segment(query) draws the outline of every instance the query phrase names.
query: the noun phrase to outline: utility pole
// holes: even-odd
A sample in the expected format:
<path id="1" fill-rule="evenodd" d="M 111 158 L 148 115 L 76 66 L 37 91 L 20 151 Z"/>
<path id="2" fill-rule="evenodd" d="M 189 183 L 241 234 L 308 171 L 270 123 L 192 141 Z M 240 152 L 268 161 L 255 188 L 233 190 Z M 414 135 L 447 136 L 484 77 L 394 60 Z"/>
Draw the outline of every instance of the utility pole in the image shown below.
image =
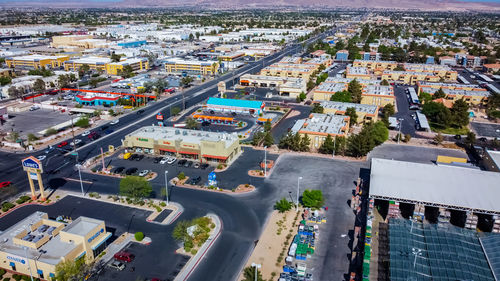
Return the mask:
<path id="1" fill-rule="evenodd" d="M 165 183 L 166 197 L 166 201 L 167 201 L 166 203 L 168 207 L 169 204 L 169 199 L 168 184 L 168 170 L 166 170 L 165 173 Z"/>
<path id="2" fill-rule="evenodd" d="M 264 146 L 264 153 L 265 151 L 264 160 L 264 169 L 265 175 L 263 176 L 267 177 L 267 146 Z"/>
<path id="3" fill-rule="evenodd" d="M 296 212 L 298 212 L 299 198 L 300 185 L 300 181 L 302 178 L 303 177 L 298 177 L 297 182 L 297 187 L 296 202 Z"/>

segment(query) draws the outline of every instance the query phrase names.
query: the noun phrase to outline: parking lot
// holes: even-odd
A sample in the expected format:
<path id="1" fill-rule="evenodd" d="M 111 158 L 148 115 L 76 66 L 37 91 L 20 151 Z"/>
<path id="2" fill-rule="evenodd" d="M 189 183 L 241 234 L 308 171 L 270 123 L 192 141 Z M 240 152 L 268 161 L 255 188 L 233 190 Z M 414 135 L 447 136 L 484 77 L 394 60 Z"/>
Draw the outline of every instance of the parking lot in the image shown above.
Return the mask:
<path id="1" fill-rule="evenodd" d="M 402 86 L 394 85 L 394 93 L 396 98 L 397 108 L 397 113 L 393 116 L 398 119 L 402 119 L 402 125 L 401 130 L 402 134 L 409 134 L 413 137 L 417 137 L 416 132 L 415 125 L 415 121 L 411 115 L 415 113 L 416 110 L 410 110 L 409 107 L 408 96 L 407 98 L 406 90 L 410 86 Z"/>
<path id="2" fill-rule="evenodd" d="M 487 123 L 477 122 L 472 122 L 470 123 L 472 128 L 478 136 L 490 138 L 494 138 L 498 140 L 500 140 L 500 124 Z"/>
<path id="3" fill-rule="evenodd" d="M 47 129 L 54 126 L 71 120 L 71 118 L 67 112 L 63 113 L 53 110 L 41 108 L 33 111 L 15 112 L 9 112 L 9 117 L 1 128 L 5 132 L 11 132 L 12 130 L 18 132 L 21 136 L 25 136 L 31 133 L 36 134 L 39 132 L 43 132 Z"/>

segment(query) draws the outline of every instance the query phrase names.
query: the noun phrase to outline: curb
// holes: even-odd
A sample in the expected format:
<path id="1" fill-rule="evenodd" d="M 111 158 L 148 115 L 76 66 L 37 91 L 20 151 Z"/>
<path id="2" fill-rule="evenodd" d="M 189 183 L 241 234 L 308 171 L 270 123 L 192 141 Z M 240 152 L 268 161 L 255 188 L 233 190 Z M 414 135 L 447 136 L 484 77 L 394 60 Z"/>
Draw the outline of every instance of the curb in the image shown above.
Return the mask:
<path id="1" fill-rule="evenodd" d="M 16 205 L 16 206 L 8 210 L 7 212 L 0 214 L 0 218 L 1 218 L 20 208 L 30 205 L 34 205 L 49 206 L 57 202 L 56 200 L 56 202 L 44 203 L 33 202 L 29 203 L 24 203 L 20 205 Z"/>

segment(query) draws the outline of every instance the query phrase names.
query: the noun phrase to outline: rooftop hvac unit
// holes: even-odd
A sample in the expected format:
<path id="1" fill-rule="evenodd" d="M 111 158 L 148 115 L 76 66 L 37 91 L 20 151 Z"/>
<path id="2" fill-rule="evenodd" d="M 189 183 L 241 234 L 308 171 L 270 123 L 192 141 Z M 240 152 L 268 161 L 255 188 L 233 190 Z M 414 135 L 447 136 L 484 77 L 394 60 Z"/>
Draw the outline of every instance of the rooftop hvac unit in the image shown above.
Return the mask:
<path id="1" fill-rule="evenodd" d="M 182 133 L 185 137 L 187 135 L 187 131 L 183 131 Z"/>
<path id="2" fill-rule="evenodd" d="M 175 130 L 175 134 L 178 135 L 180 134 L 180 130 Z"/>

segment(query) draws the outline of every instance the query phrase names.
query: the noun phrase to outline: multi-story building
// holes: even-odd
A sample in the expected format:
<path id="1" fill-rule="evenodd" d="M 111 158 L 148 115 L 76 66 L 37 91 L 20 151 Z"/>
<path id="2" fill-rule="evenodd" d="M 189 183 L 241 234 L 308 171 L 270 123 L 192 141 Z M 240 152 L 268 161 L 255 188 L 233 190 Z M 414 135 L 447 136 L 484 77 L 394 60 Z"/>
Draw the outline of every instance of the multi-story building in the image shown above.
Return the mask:
<path id="1" fill-rule="evenodd" d="M 395 98 L 394 91 L 392 86 L 371 85 L 367 85 L 363 87 L 362 92 L 361 104 L 378 105 L 376 106 L 382 107 L 388 104 L 395 105 Z"/>
<path id="2" fill-rule="evenodd" d="M 460 53 L 455 55 L 455 58 L 458 64 L 468 68 L 477 68 L 482 66 L 486 60 L 487 56 L 474 56 Z"/>
<path id="3" fill-rule="evenodd" d="M 66 71 L 77 71 L 84 65 L 88 65 L 91 71 L 92 70 L 106 72 L 106 65 L 112 61 L 109 57 L 101 57 L 89 56 L 87 57 L 83 57 L 69 60 L 64 63 L 64 67 Z"/>
<path id="4" fill-rule="evenodd" d="M 369 60 L 364 59 L 362 60 L 354 60 L 353 65 L 353 67 L 359 67 L 366 68 L 374 72 L 381 72 L 385 70 L 393 70 L 397 67 L 398 63 L 394 61 Z"/>
<path id="5" fill-rule="evenodd" d="M 320 103 L 324 109 L 323 113 L 327 114 L 344 115 L 348 108 L 354 108 L 357 114 L 357 118 L 356 122 L 359 123 L 369 122 L 371 121 L 376 122 L 378 119 L 378 115 L 379 107 L 376 105 L 362 104 L 342 102 L 328 101 L 324 101 Z"/>
<path id="6" fill-rule="evenodd" d="M 406 63 L 402 65 L 404 69 L 409 72 L 414 72 L 429 73 L 437 76 L 445 80 L 446 81 L 456 81 L 458 76 L 458 75 L 457 71 L 453 70 L 449 67 L 444 65 L 439 65 L 431 64 L 433 65 L 425 64 L 418 64 Z"/>
<path id="7" fill-rule="evenodd" d="M 56 274 L 56 266 L 62 262 L 84 259 L 88 263 L 92 262 L 106 248 L 108 239 L 113 235 L 106 231 L 105 221 L 84 217 L 80 217 L 68 223 L 57 221 L 50 219 L 46 213 L 40 212 L 35 212 L 19 221 L 15 224 L 1 233 L 0 238 L 2 242 L 0 249 L 0 268 L 13 272 L 45 280 L 55 280 Z"/>
<path id="8" fill-rule="evenodd" d="M 134 59 L 129 59 L 123 60 L 119 62 L 111 62 L 106 64 L 106 71 L 108 75 L 118 75 L 126 66 L 130 66 L 134 72 L 145 70 L 149 69 L 149 60 L 146 58 L 132 58 Z"/>
<path id="9" fill-rule="evenodd" d="M 345 73 L 346 78 L 356 79 L 361 80 L 370 80 L 374 78 L 374 76 L 367 68 L 363 67 L 347 67 Z"/>
<path id="10" fill-rule="evenodd" d="M 442 56 L 444 57 L 440 57 L 439 60 L 440 64 L 443 65 L 455 66 L 457 64 L 457 60 L 453 57 L 447 56 Z"/>
<path id="11" fill-rule="evenodd" d="M 79 94 L 75 97 L 75 101 L 82 105 L 92 106 L 97 105 L 116 106 L 121 96 L 120 95 L 116 95 L 105 93 L 82 93 L 84 94 Z"/>
<path id="12" fill-rule="evenodd" d="M 340 115 L 312 113 L 307 119 L 301 119 L 296 122 L 290 132 L 297 133 L 303 137 L 306 135 L 310 138 L 310 149 L 317 149 L 321 146 L 328 135 L 334 138 L 338 136 L 346 137 L 349 129 L 349 117 Z"/>
<path id="13" fill-rule="evenodd" d="M 496 63 L 494 64 L 484 64 L 483 67 L 483 71 L 487 72 L 488 73 L 497 73 L 500 69 L 500 63 Z"/>
<path id="14" fill-rule="evenodd" d="M 282 77 L 288 77 L 301 78 L 307 81 L 309 80 L 311 76 L 318 67 L 317 65 L 296 64 L 282 63 L 278 63 L 269 66 L 262 69 L 260 73 L 262 75 Z"/>
<path id="15" fill-rule="evenodd" d="M 325 81 L 313 89 L 313 100 L 316 101 L 330 101 L 331 97 L 337 92 L 346 91 L 347 89 L 347 83 L 330 83 Z"/>
<path id="16" fill-rule="evenodd" d="M 348 60 L 349 52 L 346 50 L 339 50 L 338 52 L 337 50 L 336 56 L 336 60 L 339 61 L 346 61 Z"/>
<path id="17" fill-rule="evenodd" d="M 87 39 L 93 39 L 93 35 L 88 34 L 86 35 L 74 35 L 54 36 L 52 37 L 52 41 L 51 45 L 53 48 L 57 48 L 71 46 L 79 46 L 84 45 L 79 41 Z"/>
<path id="18" fill-rule="evenodd" d="M 465 84 L 443 83 L 431 83 L 420 82 L 418 85 L 418 93 L 419 95 L 423 92 L 433 95 L 437 91 L 441 88 L 446 95 L 445 99 L 454 102 L 457 100 L 462 99 L 470 105 L 485 105 L 487 102 L 490 95 L 491 95 L 489 91 L 474 84 Z"/>
<path id="19" fill-rule="evenodd" d="M 62 67 L 65 61 L 69 60 L 69 56 L 55 56 L 33 55 L 29 55 L 25 56 L 22 56 L 6 58 L 5 62 L 9 68 L 30 69 L 38 69 L 42 68 L 51 69 L 58 68 Z"/>
<path id="20" fill-rule="evenodd" d="M 398 71 L 384 71 L 381 76 L 382 80 L 392 81 L 398 83 L 413 85 L 420 81 L 433 82 L 438 82 L 442 79 L 436 75 L 431 73 L 421 72 Z"/>
<path id="21" fill-rule="evenodd" d="M 309 65 L 315 65 L 319 68 L 320 65 L 324 65 L 325 67 L 329 67 L 333 62 L 330 55 L 322 55 L 324 56 L 316 57 L 314 58 L 304 62 L 304 64 Z"/>
<path id="22" fill-rule="evenodd" d="M 200 60 L 190 60 L 179 58 L 173 58 L 165 61 L 165 69 L 167 73 L 184 73 L 188 74 L 209 75 L 215 75 L 219 69 L 219 65 L 218 61 L 212 61 L 208 60 L 204 61 Z"/>
<path id="23" fill-rule="evenodd" d="M 362 51 L 360 52 L 361 58 L 362 60 L 379 61 L 381 57 L 381 54 L 376 52 L 368 52 Z"/>
<path id="24" fill-rule="evenodd" d="M 184 158 L 198 160 L 202 162 L 224 163 L 228 164 L 235 160 L 240 154 L 241 151 L 238 134 L 234 133 L 212 132 L 169 127 L 147 126 L 139 129 L 126 136 L 123 142 L 124 147 L 131 148 L 140 148 L 147 152 L 162 155 L 175 155 L 180 158 Z"/>

